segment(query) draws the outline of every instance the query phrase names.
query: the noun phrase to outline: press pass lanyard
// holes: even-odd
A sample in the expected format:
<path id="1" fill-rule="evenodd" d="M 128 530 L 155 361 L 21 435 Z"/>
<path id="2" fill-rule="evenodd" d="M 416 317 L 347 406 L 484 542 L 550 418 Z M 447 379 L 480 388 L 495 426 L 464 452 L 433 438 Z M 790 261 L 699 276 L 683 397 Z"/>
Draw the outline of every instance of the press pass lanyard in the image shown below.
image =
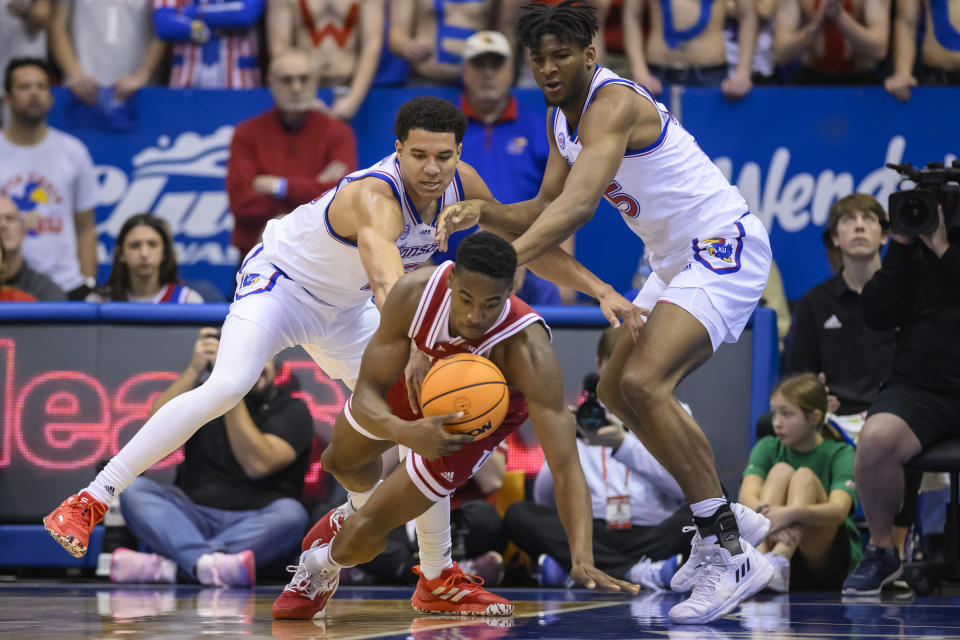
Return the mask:
<path id="1" fill-rule="evenodd" d="M 629 468 L 625 466 L 623 490 L 627 495 L 610 495 L 610 489 L 607 480 L 606 447 L 599 447 L 601 451 L 602 470 L 606 499 L 606 520 L 608 529 L 631 529 L 630 500 L 628 478 L 629 480 Z"/>

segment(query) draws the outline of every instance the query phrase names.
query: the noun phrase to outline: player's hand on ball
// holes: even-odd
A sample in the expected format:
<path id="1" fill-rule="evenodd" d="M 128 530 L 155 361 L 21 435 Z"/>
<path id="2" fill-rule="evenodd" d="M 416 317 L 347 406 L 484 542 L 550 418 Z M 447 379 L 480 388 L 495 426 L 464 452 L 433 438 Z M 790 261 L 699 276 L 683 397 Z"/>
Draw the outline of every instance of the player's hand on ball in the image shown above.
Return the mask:
<path id="1" fill-rule="evenodd" d="M 463 417 L 463 413 L 454 413 L 424 418 L 410 422 L 409 436 L 401 443 L 428 460 L 433 460 L 453 453 L 461 449 L 463 445 L 474 440 L 473 436 L 465 434 L 449 433 L 442 428 L 445 423 L 454 422 Z"/>
<path id="2" fill-rule="evenodd" d="M 456 231 L 469 228 L 479 223 L 480 219 L 480 207 L 483 201 L 477 200 L 465 200 L 444 207 L 437 217 L 435 238 L 441 251 L 447 251 L 449 237 Z"/>
<path id="3" fill-rule="evenodd" d="M 570 576 L 574 581 L 589 589 L 604 592 L 623 592 L 632 595 L 636 595 L 640 590 L 639 586 L 626 581 L 616 579 L 608 575 L 594 566 L 585 564 L 574 564 L 571 569 Z"/>

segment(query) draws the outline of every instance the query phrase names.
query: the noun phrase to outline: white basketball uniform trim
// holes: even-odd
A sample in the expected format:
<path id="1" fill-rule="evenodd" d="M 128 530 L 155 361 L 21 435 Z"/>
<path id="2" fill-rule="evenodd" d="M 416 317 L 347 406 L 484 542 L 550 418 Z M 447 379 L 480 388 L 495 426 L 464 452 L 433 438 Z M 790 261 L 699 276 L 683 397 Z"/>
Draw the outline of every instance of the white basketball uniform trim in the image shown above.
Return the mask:
<path id="1" fill-rule="evenodd" d="M 386 439 L 373 434 L 361 426 L 352 414 L 352 393 L 345 404 L 343 409 L 346 420 L 353 428 L 362 435 L 370 439 L 381 441 Z"/>
<path id="2" fill-rule="evenodd" d="M 341 179 L 336 186 L 309 203 L 298 207 L 282 219 L 269 221 L 263 233 L 263 257 L 319 300 L 336 307 L 343 308 L 359 305 L 372 298 L 372 290 L 356 244 L 337 234 L 329 224 L 328 210 L 339 190 L 351 182 L 362 179 L 379 179 L 388 184 L 402 210 L 404 229 L 396 244 L 406 271 L 411 271 L 430 258 L 437 249 L 433 221 L 423 221 L 405 189 L 396 152 L 371 167 L 354 172 Z M 437 213 L 443 206 L 463 200 L 463 189 L 459 174 L 455 173 L 454 178 L 437 200 Z"/>
<path id="3" fill-rule="evenodd" d="M 657 141 L 642 149 L 627 150 L 614 178 L 604 196 L 620 213 L 628 227 L 642 239 L 651 256 L 651 265 L 656 272 L 673 258 L 685 262 L 690 240 L 698 236 L 708 236 L 734 222 L 748 211 L 747 203 L 700 148 L 696 141 L 650 93 L 642 86 L 620 77 L 608 69 L 597 65 L 579 123 L 600 88 L 610 84 L 624 85 L 651 102 L 659 111 L 663 128 Z M 561 109 L 555 108 L 551 122 L 555 142 L 562 157 L 572 166 L 582 147 L 575 127 L 572 133 Z"/>

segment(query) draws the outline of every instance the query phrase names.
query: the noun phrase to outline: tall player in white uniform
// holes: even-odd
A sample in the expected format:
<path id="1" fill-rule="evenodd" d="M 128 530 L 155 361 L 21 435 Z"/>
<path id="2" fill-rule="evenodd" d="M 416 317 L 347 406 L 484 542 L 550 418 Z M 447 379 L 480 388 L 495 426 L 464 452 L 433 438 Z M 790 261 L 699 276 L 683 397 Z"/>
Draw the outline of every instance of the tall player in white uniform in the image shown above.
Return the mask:
<path id="1" fill-rule="evenodd" d="M 746 202 L 667 110 L 644 88 L 598 66 L 592 39 L 598 27 L 593 8 L 568 0 L 557 6 L 528 5 L 518 24 L 519 40 L 530 48 L 532 71 L 551 108 L 547 124 L 551 150 L 541 189 L 534 200 L 509 205 L 465 202 L 445 209 L 438 224 L 440 245 L 444 246 L 447 231 L 478 221 L 523 233 L 514 243 L 521 265 L 561 242 L 592 217 L 602 196 L 619 209 L 625 222 L 644 242 L 654 271 L 633 304 L 651 312 L 636 341 L 622 335 L 598 388 L 602 399 L 637 435 L 679 482 L 691 506 L 698 531 L 691 557 L 672 583 L 679 591 L 693 587 L 691 598 L 674 606 L 669 615 L 677 623 L 704 623 L 720 617 L 766 585 L 773 572 L 768 562 L 754 549 L 770 528 L 766 518 L 726 499 L 715 470 L 712 448 L 696 422 L 681 407 L 673 394 L 678 383 L 710 357 L 723 341 L 736 341 L 757 303 L 767 279 L 772 254 L 763 224 L 748 212 Z"/>
<path id="2" fill-rule="evenodd" d="M 84 556 L 92 527 L 100 521 L 110 502 L 138 475 L 183 444 L 201 426 L 235 406 L 254 384 L 266 360 L 285 348 L 300 344 L 329 376 L 354 386 L 364 348 L 379 324 L 379 311 L 398 278 L 427 260 L 436 249 L 434 218 L 444 205 L 469 197 L 493 200 L 491 194 L 476 172 L 458 159 L 466 121 L 462 113 L 447 101 L 423 96 L 404 103 L 396 114 L 396 152 L 370 168 L 352 173 L 318 199 L 267 225 L 262 242 L 247 255 L 238 274 L 235 298 L 222 330 L 216 365 L 206 383 L 164 405 L 121 450 L 86 489 L 70 497 L 43 520 L 48 532 L 75 557 Z M 609 318 L 629 316 L 629 303 L 558 249 L 540 264 L 544 277 L 559 277 L 566 284 L 599 298 Z M 429 531 L 447 533 L 447 542 L 420 551 L 443 557 L 449 546 L 449 503 L 442 502 L 422 520 Z M 432 427 L 433 439 L 441 438 L 452 451 L 466 438 L 445 433 L 438 420 Z M 276 456 L 292 455 L 281 443 L 272 441 L 268 445 Z M 358 508 L 368 496 L 351 494 L 351 503 Z M 577 274 L 572 278 L 554 275 L 566 272 Z M 228 563 L 228 556 L 220 554 L 214 557 Z"/>

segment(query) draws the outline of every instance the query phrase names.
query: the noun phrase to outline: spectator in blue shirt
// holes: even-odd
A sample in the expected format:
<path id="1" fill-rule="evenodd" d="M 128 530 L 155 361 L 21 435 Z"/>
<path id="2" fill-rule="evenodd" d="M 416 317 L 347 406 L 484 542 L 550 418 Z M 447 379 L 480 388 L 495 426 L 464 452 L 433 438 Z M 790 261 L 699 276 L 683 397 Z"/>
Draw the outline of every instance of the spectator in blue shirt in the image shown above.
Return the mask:
<path id="1" fill-rule="evenodd" d="M 510 203 L 533 198 L 538 193 L 549 153 L 548 140 L 541 134 L 545 126 L 545 116 L 542 111 L 521 106 L 510 91 L 513 78 L 512 50 L 506 37 L 498 31 L 480 31 L 465 40 L 464 63 L 462 77 L 464 89 L 461 99 L 461 107 L 468 119 L 468 127 L 464 138 L 461 159 L 473 166 L 483 178 L 498 201 Z M 530 279 L 538 285 L 536 299 L 528 300 L 531 304 L 544 304 L 544 299 L 557 300 L 556 285 L 538 279 L 528 272 L 517 276 L 520 283 Z M 434 256 L 437 262 L 453 258 L 460 239 L 477 229 L 473 228 L 453 234 L 447 252 Z"/>

